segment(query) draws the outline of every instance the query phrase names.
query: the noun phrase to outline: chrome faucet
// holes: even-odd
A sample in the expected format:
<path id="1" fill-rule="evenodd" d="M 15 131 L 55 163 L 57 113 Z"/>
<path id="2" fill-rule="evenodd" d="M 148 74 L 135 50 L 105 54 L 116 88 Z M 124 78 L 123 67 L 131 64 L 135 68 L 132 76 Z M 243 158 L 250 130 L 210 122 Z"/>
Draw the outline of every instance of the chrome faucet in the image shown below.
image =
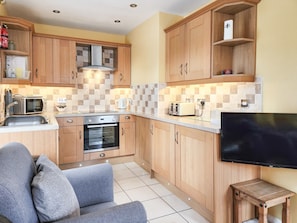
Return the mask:
<path id="1" fill-rule="evenodd" d="M 11 107 L 18 104 L 18 103 L 19 102 L 15 101 L 11 103 L 6 106 L 6 117 L 9 117 L 10 115 L 10 111 L 9 111 Z"/>

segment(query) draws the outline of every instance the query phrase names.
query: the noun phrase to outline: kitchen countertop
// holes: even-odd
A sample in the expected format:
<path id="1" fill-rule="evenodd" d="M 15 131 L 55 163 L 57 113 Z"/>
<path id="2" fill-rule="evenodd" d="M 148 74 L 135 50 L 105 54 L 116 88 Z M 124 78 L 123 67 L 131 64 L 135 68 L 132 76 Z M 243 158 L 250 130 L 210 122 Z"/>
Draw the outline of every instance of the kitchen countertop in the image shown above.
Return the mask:
<path id="1" fill-rule="evenodd" d="M 151 115 L 143 113 L 132 112 L 128 111 L 107 111 L 109 112 L 101 111 L 97 111 L 99 112 L 90 113 L 86 112 L 64 113 L 58 113 L 54 116 L 59 117 L 73 117 L 84 116 L 103 115 L 124 114 L 129 114 L 138 116 L 155 120 L 166 122 L 183 126 L 197 129 L 214 133 L 219 134 L 220 132 L 220 124 L 216 124 L 209 121 L 205 121 L 201 120 L 201 118 L 194 116 L 185 116 L 179 117 L 181 116 L 160 115 Z"/>
<path id="2" fill-rule="evenodd" d="M 135 113 L 134 114 L 142 117 L 149 118 L 155 120 L 166 122 L 183 126 L 191 128 L 198 129 L 204 131 L 206 131 L 218 134 L 220 133 L 220 125 L 207 121 L 201 120 L 201 118 L 200 117 L 192 116 L 181 116 L 161 115 L 151 115 Z"/>
<path id="3" fill-rule="evenodd" d="M 152 115 L 141 113 L 125 111 L 100 111 L 96 112 L 91 112 L 93 113 L 85 112 L 79 112 L 69 113 L 65 112 L 59 113 L 47 113 L 41 114 L 48 119 L 49 123 L 45 124 L 26 126 L 4 126 L 0 127 L 0 133 L 18 132 L 31 131 L 35 131 L 56 130 L 60 128 L 57 122 L 56 118 L 67 117 L 89 116 L 100 115 L 112 115 L 116 114 L 121 115 L 121 114 L 125 115 L 129 114 L 151 119 L 165 122 L 178 125 L 210 132 L 218 134 L 220 133 L 220 125 L 213 123 L 209 121 L 205 121 L 201 120 L 201 118 L 193 116 L 182 116 L 184 117 L 165 115 Z"/>

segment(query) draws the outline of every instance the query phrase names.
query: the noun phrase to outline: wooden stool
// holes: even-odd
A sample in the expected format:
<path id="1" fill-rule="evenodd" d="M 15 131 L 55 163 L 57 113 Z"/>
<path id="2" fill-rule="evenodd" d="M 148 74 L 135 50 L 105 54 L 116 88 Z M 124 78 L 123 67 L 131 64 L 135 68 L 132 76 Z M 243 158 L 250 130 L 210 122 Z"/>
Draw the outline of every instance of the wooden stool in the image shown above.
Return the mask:
<path id="1" fill-rule="evenodd" d="M 233 191 L 234 211 L 233 209 L 234 219 L 234 223 L 242 223 L 243 219 L 242 220 L 241 207 L 241 201 L 245 200 L 258 207 L 259 223 L 268 223 L 267 218 L 268 208 L 275 206 L 281 203 L 283 207 L 282 214 L 282 223 L 289 223 L 289 218 L 290 198 L 295 195 L 295 193 L 278 186 L 272 184 L 259 179 L 251 180 L 234 184 L 231 185 Z"/>

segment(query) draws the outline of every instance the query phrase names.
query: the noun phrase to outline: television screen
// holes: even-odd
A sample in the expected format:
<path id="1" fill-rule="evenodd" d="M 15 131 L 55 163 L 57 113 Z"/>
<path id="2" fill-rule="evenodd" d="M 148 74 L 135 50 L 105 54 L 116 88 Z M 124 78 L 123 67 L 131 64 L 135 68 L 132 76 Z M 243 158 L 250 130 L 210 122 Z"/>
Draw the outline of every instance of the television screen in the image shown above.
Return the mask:
<path id="1" fill-rule="evenodd" d="M 297 168 L 297 114 L 275 113 L 258 113 L 222 112 L 221 117 L 221 139 L 220 143 L 221 149 L 221 160 L 225 161 L 252 164 L 276 167 L 293 168 Z"/>

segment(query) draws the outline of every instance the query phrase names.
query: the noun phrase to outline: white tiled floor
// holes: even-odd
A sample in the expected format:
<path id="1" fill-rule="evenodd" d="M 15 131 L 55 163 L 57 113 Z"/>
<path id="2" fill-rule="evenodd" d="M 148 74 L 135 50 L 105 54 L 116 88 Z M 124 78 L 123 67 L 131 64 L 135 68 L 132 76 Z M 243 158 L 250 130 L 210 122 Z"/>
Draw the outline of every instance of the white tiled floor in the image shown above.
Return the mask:
<path id="1" fill-rule="evenodd" d="M 148 173 L 140 167 L 135 162 L 129 162 L 129 163 L 113 165 L 114 177 L 114 182 L 115 202 L 118 204 L 126 203 L 131 201 L 138 200 L 142 202 L 146 210 L 149 223 L 209 223 L 209 222 L 163 186 L 155 179 L 151 179 Z"/>

